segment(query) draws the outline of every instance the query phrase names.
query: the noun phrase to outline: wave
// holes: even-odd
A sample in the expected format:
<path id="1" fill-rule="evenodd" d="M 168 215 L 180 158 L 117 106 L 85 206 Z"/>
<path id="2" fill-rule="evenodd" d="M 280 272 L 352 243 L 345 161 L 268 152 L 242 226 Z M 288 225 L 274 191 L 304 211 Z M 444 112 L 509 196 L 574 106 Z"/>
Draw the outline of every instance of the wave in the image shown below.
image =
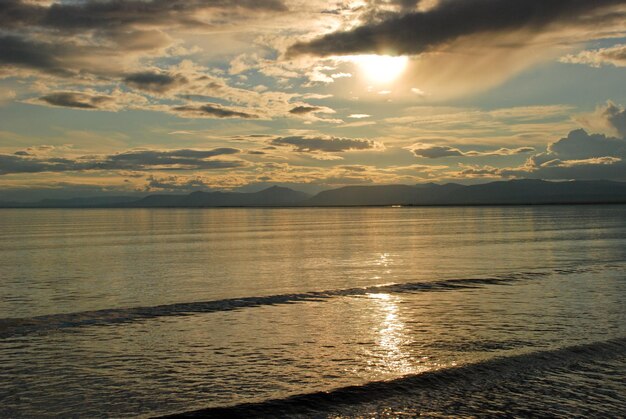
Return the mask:
<path id="1" fill-rule="evenodd" d="M 617 359 L 623 361 L 626 354 L 626 337 L 611 340 L 511 356 L 494 358 L 486 361 L 406 376 L 394 380 L 374 382 L 327 391 L 297 395 L 281 399 L 276 399 L 255 403 L 247 403 L 226 407 L 217 407 L 165 416 L 164 418 L 213 417 L 226 418 L 269 417 L 327 417 L 324 413 L 351 412 L 358 405 L 367 404 L 376 406 L 385 400 L 385 406 L 389 406 L 390 398 L 415 401 L 423 407 L 431 408 L 439 402 L 465 405 L 469 402 L 465 397 L 471 397 L 475 400 L 480 399 L 487 403 L 495 397 L 492 392 L 495 385 L 500 391 L 504 390 L 502 382 L 514 387 L 514 396 L 524 388 L 524 379 L 529 375 L 547 370 L 574 374 L 591 363 Z M 586 393 L 589 389 L 583 388 L 582 402 L 587 405 L 591 402 Z M 567 403 L 573 403 L 571 391 L 567 396 Z M 615 400 L 619 408 L 626 400 Z M 537 383 L 533 382 L 525 386 L 537 387 Z M 532 412 L 526 411 L 525 417 Z M 332 413 L 331 417 L 340 417 Z M 554 392 L 554 387 L 548 390 Z"/>
<path id="2" fill-rule="evenodd" d="M 103 309 L 99 310 L 45 315 L 25 318 L 10 318 L 0 319 L 0 339 L 3 339 L 70 328 L 105 325 L 111 325 L 164 317 L 229 311 L 255 307 L 310 302 L 319 302 L 338 297 L 355 297 L 381 293 L 404 293 L 437 292 L 479 288 L 490 285 L 505 285 L 520 281 L 545 277 L 557 274 L 571 274 L 589 272 L 616 267 L 620 265 L 603 265 L 602 267 L 594 266 L 550 269 L 552 270 L 521 272 L 482 278 L 452 279 L 428 282 L 414 282 L 310 292 L 236 298 L 196 302 L 189 302 L 143 307 Z"/>

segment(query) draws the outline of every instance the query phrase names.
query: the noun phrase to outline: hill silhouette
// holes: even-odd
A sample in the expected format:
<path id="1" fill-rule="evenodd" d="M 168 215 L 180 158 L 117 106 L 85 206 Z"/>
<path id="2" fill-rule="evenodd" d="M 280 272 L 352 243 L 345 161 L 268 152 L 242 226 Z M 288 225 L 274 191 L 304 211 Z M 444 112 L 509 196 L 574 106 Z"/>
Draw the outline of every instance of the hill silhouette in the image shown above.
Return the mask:
<path id="1" fill-rule="evenodd" d="M 393 205 L 414 206 L 455 205 L 502 205 L 626 203 L 626 182 L 604 181 L 579 181 L 553 182 L 538 180 L 510 180 L 468 186 L 453 183 L 441 184 L 349 186 L 323 191 L 314 196 L 285 187 L 274 186 L 254 193 L 232 192 L 205 192 L 199 191 L 184 195 L 164 194 L 149 195 L 140 199 L 128 197 L 89 197 L 66 199 L 44 200 L 34 203 L 24 203 L 10 202 L 0 203 L 0 207 L 71 208 L 88 208 L 92 207 L 105 208 L 118 207 L 122 208 L 253 207 L 284 207 L 288 206 L 307 207 L 350 206 L 389 206 Z"/>
<path id="2" fill-rule="evenodd" d="M 594 203 L 609 203 L 626 202 L 626 183 L 607 181 L 587 181 L 553 182 L 538 180 L 513 180 L 466 186 L 452 183 L 442 185 L 434 184 L 426 184 L 413 186 L 403 185 L 369 186 L 350 186 L 321 192 L 308 200 L 304 204 L 312 206 L 412 205 L 491 205 L 552 204 L 567 203 L 571 204 Z"/>

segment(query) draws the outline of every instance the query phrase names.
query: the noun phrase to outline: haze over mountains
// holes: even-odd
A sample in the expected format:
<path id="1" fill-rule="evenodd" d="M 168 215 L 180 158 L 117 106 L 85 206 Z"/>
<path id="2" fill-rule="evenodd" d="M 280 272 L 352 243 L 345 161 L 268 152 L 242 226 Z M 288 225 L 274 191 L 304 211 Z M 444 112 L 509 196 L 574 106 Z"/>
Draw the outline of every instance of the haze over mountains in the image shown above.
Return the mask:
<path id="1" fill-rule="evenodd" d="M 362 205 L 461 205 L 532 204 L 581 203 L 597 203 L 626 202 L 626 183 L 603 181 L 550 182 L 538 180 L 515 180 L 467 186 L 452 183 L 441 185 L 436 184 L 373 186 L 352 186 L 321 192 L 307 201 L 307 205 L 316 206 L 324 206 L 337 205 L 341 206 Z"/>
<path id="2" fill-rule="evenodd" d="M 291 206 L 305 201 L 311 196 L 303 192 L 297 191 L 287 188 L 275 186 L 253 193 L 225 192 L 203 192 L 199 191 L 186 195 L 150 195 L 138 201 L 129 204 L 130 207 L 243 207 L 266 206 Z"/>
<path id="3" fill-rule="evenodd" d="M 34 203 L 0 202 L 0 207 L 11 208 L 108 208 L 115 207 L 124 208 L 221 207 L 274 207 L 301 206 L 322 207 L 327 206 L 456 205 L 504 205 L 551 204 L 626 203 L 626 182 L 602 181 L 583 181 L 551 182 L 539 180 L 511 180 L 468 186 L 451 183 L 441 185 L 432 183 L 413 185 L 349 186 L 323 191 L 313 196 L 309 194 L 283 187 L 274 186 L 255 193 L 227 192 L 205 192 L 199 191 L 184 195 L 159 194 L 149 195 L 140 199 L 126 196 L 108 197 L 79 197 L 70 199 L 42 200 Z"/>

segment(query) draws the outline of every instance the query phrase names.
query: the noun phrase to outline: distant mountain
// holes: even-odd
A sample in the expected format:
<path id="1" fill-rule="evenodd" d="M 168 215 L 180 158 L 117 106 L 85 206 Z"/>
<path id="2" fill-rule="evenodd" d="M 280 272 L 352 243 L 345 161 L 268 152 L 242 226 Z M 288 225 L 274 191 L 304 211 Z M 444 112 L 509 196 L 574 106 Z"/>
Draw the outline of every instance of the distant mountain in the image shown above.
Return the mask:
<path id="1" fill-rule="evenodd" d="M 431 205 L 439 203 L 442 199 L 456 191 L 467 187 L 462 185 L 452 184 L 440 185 L 432 183 L 428 184 L 420 184 L 412 186 L 406 185 L 355 186 L 350 186 L 321 192 L 304 203 L 305 205 L 316 206 L 370 206 L 409 205 Z"/>
<path id="2" fill-rule="evenodd" d="M 301 203 L 311 196 L 303 192 L 293 190 L 288 188 L 274 186 L 258 192 L 252 193 L 224 192 L 196 192 L 186 195 L 151 195 L 137 201 L 128 204 L 124 207 L 254 207 L 277 206 L 289 206 Z"/>
<path id="3" fill-rule="evenodd" d="M 20 203 L 11 201 L 0 201 L 0 208 L 14 208 L 20 206 Z"/>
<path id="4" fill-rule="evenodd" d="M 581 181 L 551 182 L 539 180 L 514 180 L 505 182 L 503 181 L 471 186 L 455 191 L 453 195 L 445 198 L 453 203 L 478 204 L 541 204 L 564 203 L 607 203 L 626 202 L 626 183 L 609 181 Z"/>
<path id="5" fill-rule="evenodd" d="M 317 206 L 355 206 L 407 204 L 418 201 L 420 195 L 431 188 L 424 189 L 406 185 L 382 185 L 378 186 L 349 186 L 331 190 L 323 191 L 303 203 L 304 205 Z"/>
<path id="6" fill-rule="evenodd" d="M 0 202 L 0 208 L 4 207 L 23 208 L 91 208 L 91 207 L 95 208 L 117 206 L 137 200 L 137 196 L 107 196 L 105 197 L 80 197 L 65 199 L 45 199 L 35 202 L 30 203 L 10 202 Z"/>
<path id="7" fill-rule="evenodd" d="M 275 186 L 253 193 L 229 192 L 195 192 L 185 195 L 150 195 L 138 200 L 134 197 L 123 196 L 117 197 L 102 197 L 44 200 L 29 204 L 10 202 L 0 203 L 0 207 L 71 208 L 110 207 L 135 208 L 179 207 L 282 207 L 286 206 L 315 207 L 333 206 L 450 205 L 504 205 L 551 204 L 626 203 L 626 183 L 609 181 L 585 181 L 551 182 L 539 180 L 510 180 L 468 186 L 451 183 L 441 185 L 433 183 L 409 185 L 350 186 L 321 192 L 314 196 L 287 188 Z"/>
<path id="8" fill-rule="evenodd" d="M 350 186 L 321 192 L 301 204 L 308 206 L 377 206 L 400 205 L 482 205 L 551 204 L 568 203 L 572 204 L 589 203 L 626 203 L 626 183 L 607 181 L 587 181 L 553 182 L 538 180 L 513 180 L 466 186 L 452 183 L 441 185 L 435 184 L 371 186 Z"/>
<path id="9" fill-rule="evenodd" d="M 110 197 L 91 197 L 63 199 L 46 199 L 39 201 L 38 206 L 43 207 L 53 207 L 57 208 L 62 207 L 70 208 L 75 207 L 75 208 L 82 207 L 98 207 L 116 205 L 136 201 L 138 197 L 134 196 L 112 196 Z"/>

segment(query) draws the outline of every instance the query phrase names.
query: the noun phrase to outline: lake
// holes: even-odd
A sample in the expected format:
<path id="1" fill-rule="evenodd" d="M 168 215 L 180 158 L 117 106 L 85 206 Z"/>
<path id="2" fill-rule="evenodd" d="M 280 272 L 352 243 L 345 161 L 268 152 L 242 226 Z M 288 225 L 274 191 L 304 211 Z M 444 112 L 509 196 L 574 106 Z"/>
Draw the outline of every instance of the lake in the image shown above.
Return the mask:
<path id="1" fill-rule="evenodd" d="M 342 416 L 419 414 L 462 416 L 488 407 L 493 414 L 513 411 L 523 415 L 515 406 L 533 406 L 548 415 L 616 415 L 626 408 L 626 205 L 594 206 L 374 208 L 0 210 L 0 417 L 64 416 L 155 416 L 208 408 L 224 408 L 213 413 L 268 413 Z M 342 388 L 355 385 L 352 403 Z M 303 395 L 288 404 L 285 397 Z M 240 403 L 257 404 L 229 408 Z"/>

